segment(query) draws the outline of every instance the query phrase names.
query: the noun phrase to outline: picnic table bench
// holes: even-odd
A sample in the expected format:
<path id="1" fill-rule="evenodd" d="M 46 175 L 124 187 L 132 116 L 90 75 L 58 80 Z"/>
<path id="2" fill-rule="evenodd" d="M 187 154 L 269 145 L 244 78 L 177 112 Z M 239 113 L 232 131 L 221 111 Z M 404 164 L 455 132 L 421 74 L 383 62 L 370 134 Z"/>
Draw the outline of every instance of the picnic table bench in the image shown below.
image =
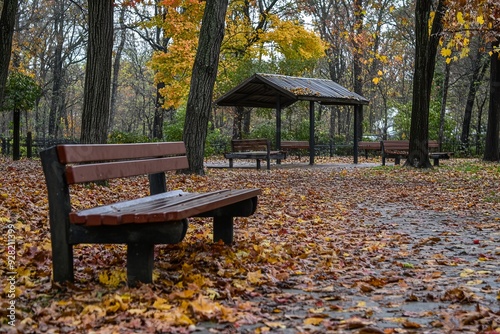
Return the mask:
<path id="1" fill-rule="evenodd" d="M 182 241 L 188 228 L 188 217 L 213 217 L 213 242 L 221 240 L 227 245 L 233 242 L 233 217 L 250 216 L 255 212 L 260 189 L 221 190 L 204 193 L 189 193 L 178 190 L 166 191 L 165 171 L 176 171 L 189 168 L 184 142 L 164 142 L 159 143 L 75 145 L 59 145 L 40 152 L 48 193 L 50 230 L 51 235 L 54 282 L 74 281 L 73 260 L 73 246 L 79 244 L 127 244 L 127 274 L 128 284 L 132 286 L 139 282 L 148 283 L 152 282 L 152 276 L 155 244 L 172 244 Z M 150 196 L 135 199 L 78 211 L 72 209 L 70 185 L 137 176 L 149 174 Z"/>
<path id="2" fill-rule="evenodd" d="M 409 140 L 384 140 L 379 144 L 381 145 L 382 159 L 382 165 L 385 166 L 386 158 L 395 158 L 395 165 L 399 165 L 401 158 L 406 158 L 409 153 Z M 429 152 L 429 158 L 434 160 L 433 161 L 434 166 L 439 166 L 439 159 L 450 159 L 454 152 Z M 429 151 L 437 149 L 439 145 L 438 141 L 428 141 L 428 147 Z"/>
<path id="3" fill-rule="evenodd" d="M 270 141 L 266 139 L 243 139 L 237 140 L 235 139 L 231 141 L 231 152 L 224 153 L 224 157 L 229 160 L 229 168 L 233 168 L 233 159 L 247 159 L 256 160 L 256 168 L 260 170 L 261 166 L 260 160 L 265 160 L 267 164 L 267 169 L 270 170 L 270 163 L 271 159 L 281 160 L 286 158 L 286 152 L 282 151 L 271 150 L 270 146 Z"/>
<path id="4" fill-rule="evenodd" d="M 287 156 L 291 151 L 295 151 L 297 153 L 299 160 L 301 157 L 300 152 L 304 150 L 309 150 L 309 142 L 307 141 L 282 141 L 281 144 L 281 150 L 287 153 Z"/>

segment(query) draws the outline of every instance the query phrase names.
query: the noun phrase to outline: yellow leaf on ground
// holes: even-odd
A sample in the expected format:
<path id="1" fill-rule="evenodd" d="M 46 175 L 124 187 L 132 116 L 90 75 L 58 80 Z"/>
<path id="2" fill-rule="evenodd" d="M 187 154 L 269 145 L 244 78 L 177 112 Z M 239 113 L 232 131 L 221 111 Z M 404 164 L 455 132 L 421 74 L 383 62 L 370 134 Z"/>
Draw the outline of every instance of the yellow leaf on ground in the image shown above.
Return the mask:
<path id="1" fill-rule="evenodd" d="M 309 317 L 304 320 L 304 324 L 307 325 L 312 325 L 317 326 L 322 323 L 324 319 L 323 318 L 315 317 Z"/>
<path id="2" fill-rule="evenodd" d="M 252 283 L 253 284 L 258 284 L 260 281 L 263 275 L 262 276 L 261 270 L 258 270 L 254 272 L 248 272 L 247 277 L 248 281 Z"/>

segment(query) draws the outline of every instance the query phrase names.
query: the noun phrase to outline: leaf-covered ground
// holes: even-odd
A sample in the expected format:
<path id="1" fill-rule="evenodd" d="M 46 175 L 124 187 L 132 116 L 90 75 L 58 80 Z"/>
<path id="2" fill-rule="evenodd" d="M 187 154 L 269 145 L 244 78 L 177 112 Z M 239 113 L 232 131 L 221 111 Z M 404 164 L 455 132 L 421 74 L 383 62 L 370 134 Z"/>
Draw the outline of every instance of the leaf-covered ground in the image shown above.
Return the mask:
<path id="1" fill-rule="evenodd" d="M 47 213 L 48 209 L 44 180 L 39 162 L 1 160 L 0 175 L 1 266 L 0 333 L 325 333 L 500 333 L 500 166 L 473 160 L 450 160 L 427 172 L 397 166 L 359 168 L 345 167 L 351 158 L 319 161 L 316 167 L 276 168 L 270 171 L 249 169 L 208 169 L 206 177 L 169 174 L 169 188 L 200 192 L 229 188 L 259 187 L 263 191 L 257 212 L 250 218 L 237 218 L 235 225 L 235 243 L 231 246 L 211 243 L 211 219 L 193 219 L 185 239 L 177 245 L 157 245 L 155 253 L 155 283 L 130 289 L 125 282 L 125 245 L 82 245 L 75 247 L 76 282 L 71 285 L 56 285 L 51 282 L 51 253 Z M 147 195 L 147 183 L 144 177 L 127 181 L 113 180 L 108 186 L 74 187 L 72 193 L 76 209 Z M 15 236 L 16 255 L 14 266 L 7 259 L 10 234 Z M 15 327 L 8 325 L 12 318 L 12 300 L 15 304 Z M 17 296 L 12 298 L 12 285 Z"/>

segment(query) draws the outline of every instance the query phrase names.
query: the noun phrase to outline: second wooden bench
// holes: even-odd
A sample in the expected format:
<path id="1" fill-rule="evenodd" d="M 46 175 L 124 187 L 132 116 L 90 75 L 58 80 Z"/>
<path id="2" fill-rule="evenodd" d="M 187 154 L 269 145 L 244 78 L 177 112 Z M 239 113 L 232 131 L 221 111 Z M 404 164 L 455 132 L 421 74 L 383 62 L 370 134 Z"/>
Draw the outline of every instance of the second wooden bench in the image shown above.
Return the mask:
<path id="1" fill-rule="evenodd" d="M 224 157 L 229 160 L 229 168 L 233 168 L 233 159 L 247 159 L 256 160 L 256 168 L 260 170 L 261 166 L 260 160 L 265 160 L 267 165 L 267 169 L 270 170 L 270 163 L 271 159 L 281 160 L 286 158 L 286 152 L 274 150 L 271 150 L 271 145 L 269 140 L 265 139 L 244 139 L 240 140 L 231 140 L 231 152 L 224 153 Z"/>
<path id="2" fill-rule="evenodd" d="M 406 158 L 409 153 L 409 140 L 385 140 L 380 143 L 382 159 L 382 165 L 385 166 L 386 158 L 395 158 L 395 165 L 399 165 L 401 158 Z M 429 156 L 430 159 L 433 159 L 434 166 L 439 166 L 439 159 L 450 159 L 454 152 L 433 152 L 432 150 L 438 149 L 439 145 L 438 141 L 432 140 L 428 142 Z"/>

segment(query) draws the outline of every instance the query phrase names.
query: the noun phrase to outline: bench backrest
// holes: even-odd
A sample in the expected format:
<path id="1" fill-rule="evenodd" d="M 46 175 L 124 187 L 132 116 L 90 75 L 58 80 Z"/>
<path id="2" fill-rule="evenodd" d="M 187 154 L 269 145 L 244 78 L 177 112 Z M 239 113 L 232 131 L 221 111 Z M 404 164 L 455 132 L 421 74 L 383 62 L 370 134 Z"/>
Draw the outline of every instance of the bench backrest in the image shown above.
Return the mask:
<path id="1" fill-rule="evenodd" d="M 382 141 L 383 150 L 409 150 L 409 141 L 407 140 L 386 140 Z M 435 149 L 439 147 L 439 144 L 437 140 L 431 140 L 429 141 L 428 142 L 428 149 Z"/>
<path id="2" fill-rule="evenodd" d="M 281 148 L 284 149 L 290 148 L 293 149 L 309 149 L 309 142 L 307 141 L 282 141 L 281 144 Z"/>
<path id="3" fill-rule="evenodd" d="M 409 141 L 407 140 L 385 140 L 381 142 L 381 146 L 383 150 L 409 150 Z"/>
<path id="4" fill-rule="evenodd" d="M 439 147 L 439 142 L 436 140 L 429 140 L 428 143 L 428 148 L 431 149 L 438 149 Z"/>
<path id="5" fill-rule="evenodd" d="M 379 141 L 372 141 L 374 142 L 366 141 L 360 141 L 358 144 L 358 148 L 361 149 L 365 149 L 380 150 L 381 144 Z"/>
<path id="6" fill-rule="evenodd" d="M 236 139 L 231 141 L 231 144 L 232 152 L 258 151 L 265 151 L 269 152 L 270 150 L 270 141 L 266 139 L 248 139 L 236 140 Z"/>
<path id="7" fill-rule="evenodd" d="M 116 178 L 158 173 L 171 170 L 178 170 L 185 169 L 189 167 L 187 158 L 185 154 L 186 150 L 183 142 L 163 142 L 161 143 L 119 144 L 97 144 L 87 145 L 83 144 L 73 145 L 59 145 L 50 149 L 56 151 L 59 164 L 65 165 L 66 183 L 71 184 L 105 180 Z M 42 153 L 42 163 L 49 163 Z"/>

